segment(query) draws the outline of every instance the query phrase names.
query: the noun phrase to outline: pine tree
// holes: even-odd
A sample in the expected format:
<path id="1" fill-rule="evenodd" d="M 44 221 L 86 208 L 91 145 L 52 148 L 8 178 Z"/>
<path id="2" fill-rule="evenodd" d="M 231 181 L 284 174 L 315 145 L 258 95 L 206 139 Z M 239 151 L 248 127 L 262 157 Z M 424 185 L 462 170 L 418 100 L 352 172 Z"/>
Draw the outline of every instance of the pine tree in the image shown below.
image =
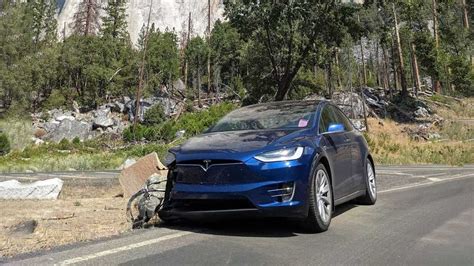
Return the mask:
<path id="1" fill-rule="evenodd" d="M 52 43 L 56 41 L 57 39 L 57 21 L 56 17 L 57 7 L 57 1 L 55 0 L 46 0 L 47 2 L 47 6 L 45 18 L 44 22 L 45 40 Z"/>
<path id="2" fill-rule="evenodd" d="M 137 48 L 140 50 L 142 50 L 144 46 L 145 39 L 146 33 L 146 26 L 147 25 L 143 24 L 139 33 L 137 43 Z"/>
<path id="3" fill-rule="evenodd" d="M 128 40 L 127 24 L 126 19 L 127 18 L 126 11 L 126 1 L 122 0 L 108 0 L 107 8 L 104 8 L 106 15 L 102 19 L 103 24 L 102 25 L 102 35 L 106 37 L 110 37 L 115 40 Z"/>
<path id="4" fill-rule="evenodd" d="M 95 35 L 99 28 L 99 5 L 97 0 L 83 0 L 79 5 L 79 10 L 74 14 L 72 25 L 73 25 L 73 29 L 76 34 L 87 36 L 88 35 Z"/>
<path id="5" fill-rule="evenodd" d="M 39 0 L 37 1 L 32 1 L 28 2 L 28 11 L 31 12 L 32 25 L 32 29 L 34 37 L 33 42 L 37 45 L 41 42 L 45 41 L 50 43 L 56 41 L 56 30 L 57 26 L 56 15 L 56 0 Z"/>

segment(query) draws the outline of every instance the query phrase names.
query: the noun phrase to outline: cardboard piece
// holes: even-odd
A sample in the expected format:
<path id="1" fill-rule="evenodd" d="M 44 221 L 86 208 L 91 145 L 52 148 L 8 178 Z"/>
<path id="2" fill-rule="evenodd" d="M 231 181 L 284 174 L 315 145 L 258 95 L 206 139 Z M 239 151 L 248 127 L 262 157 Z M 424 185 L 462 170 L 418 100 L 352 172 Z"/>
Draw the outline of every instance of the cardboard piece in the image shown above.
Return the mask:
<path id="1" fill-rule="evenodd" d="M 156 174 L 164 178 L 167 178 L 168 171 L 166 167 L 160 161 L 156 152 L 155 152 L 141 158 L 135 163 L 124 169 L 122 171 L 119 177 L 119 181 L 122 187 L 124 193 L 124 197 L 128 198 L 141 189 L 144 185 L 147 179 L 152 175 Z"/>

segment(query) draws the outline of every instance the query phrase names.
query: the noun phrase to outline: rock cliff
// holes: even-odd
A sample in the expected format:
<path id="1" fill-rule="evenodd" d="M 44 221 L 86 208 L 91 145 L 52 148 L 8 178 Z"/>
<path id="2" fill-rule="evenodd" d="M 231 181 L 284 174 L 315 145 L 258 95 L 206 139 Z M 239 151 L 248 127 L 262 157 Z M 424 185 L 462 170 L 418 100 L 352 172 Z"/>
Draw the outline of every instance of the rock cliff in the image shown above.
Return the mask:
<path id="1" fill-rule="evenodd" d="M 204 0 L 127 0 L 127 13 L 128 27 L 131 39 L 136 44 L 141 27 L 146 24 L 151 5 L 150 22 L 155 24 L 155 27 L 163 31 L 166 29 L 173 30 L 180 36 L 182 32 L 187 31 L 188 19 L 189 13 L 191 13 L 192 19 L 192 33 L 195 35 L 201 35 L 205 33 L 207 27 L 208 1 Z M 82 0 L 59 0 L 58 29 L 60 36 L 65 32 L 67 36 L 71 34 L 71 24 L 74 14 L 77 12 L 79 4 Z M 222 19 L 224 6 L 222 0 L 211 0 L 211 25 L 218 19 Z M 99 4 L 104 8 L 107 4 L 107 0 L 98 0 Z"/>

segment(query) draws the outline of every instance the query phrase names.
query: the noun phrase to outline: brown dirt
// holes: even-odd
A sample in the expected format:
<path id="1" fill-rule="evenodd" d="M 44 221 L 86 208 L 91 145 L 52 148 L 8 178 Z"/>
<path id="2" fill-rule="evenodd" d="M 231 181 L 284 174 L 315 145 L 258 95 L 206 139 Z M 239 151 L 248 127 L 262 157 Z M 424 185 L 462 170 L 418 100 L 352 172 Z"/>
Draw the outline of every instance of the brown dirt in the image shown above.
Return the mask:
<path id="1" fill-rule="evenodd" d="M 24 200 L 0 201 L 1 216 L 0 221 L 0 256 L 12 256 L 23 253 L 46 249 L 65 244 L 90 240 L 117 235 L 130 229 L 131 225 L 127 221 L 125 213 L 127 199 L 116 197 L 121 191 L 119 184 L 107 187 L 91 187 L 83 186 L 77 187 L 65 185 L 58 200 L 50 201 Z"/>

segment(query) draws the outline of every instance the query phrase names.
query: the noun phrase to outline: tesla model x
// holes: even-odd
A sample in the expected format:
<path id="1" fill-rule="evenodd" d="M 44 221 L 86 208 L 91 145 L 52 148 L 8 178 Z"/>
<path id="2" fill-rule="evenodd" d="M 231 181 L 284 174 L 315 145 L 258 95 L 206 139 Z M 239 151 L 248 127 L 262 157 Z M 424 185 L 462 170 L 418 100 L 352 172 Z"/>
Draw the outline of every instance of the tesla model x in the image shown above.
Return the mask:
<path id="1" fill-rule="evenodd" d="M 178 218 L 194 218 L 217 215 L 280 217 L 298 218 L 307 230 L 314 232 L 326 231 L 329 227 L 335 206 L 354 199 L 364 204 L 375 204 L 377 195 L 375 168 L 367 143 L 362 134 L 354 128 L 350 121 L 338 107 L 327 101 L 288 101 L 267 103 L 243 107 L 228 114 L 203 134 L 190 139 L 181 146 L 171 149 L 165 160 L 169 168 L 168 185 L 169 190 L 165 199 L 165 206 L 159 213 L 162 220 L 169 221 Z"/>

